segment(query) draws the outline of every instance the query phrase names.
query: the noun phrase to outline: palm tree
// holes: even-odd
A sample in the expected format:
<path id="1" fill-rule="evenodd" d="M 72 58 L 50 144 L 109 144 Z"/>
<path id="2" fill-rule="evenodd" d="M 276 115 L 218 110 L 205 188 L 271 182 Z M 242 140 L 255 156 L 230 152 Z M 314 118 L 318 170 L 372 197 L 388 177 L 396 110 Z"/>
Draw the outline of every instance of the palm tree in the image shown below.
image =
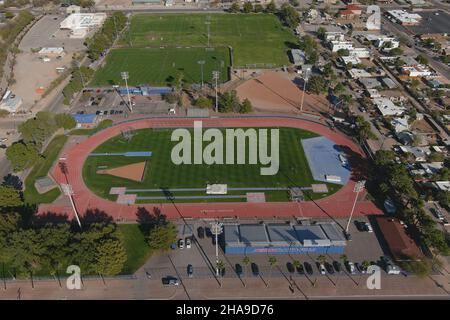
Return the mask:
<path id="1" fill-rule="evenodd" d="M 273 268 L 276 266 L 278 262 L 275 256 L 269 256 L 269 259 L 268 259 L 271 269 L 271 278 L 272 276 Z"/>
<path id="2" fill-rule="evenodd" d="M 348 259 L 347 255 L 343 254 L 340 256 L 340 259 L 344 265 L 348 260 Z"/>
<path id="3" fill-rule="evenodd" d="M 367 270 L 370 265 L 370 262 L 366 260 L 364 260 L 361 265 L 363 265 L 361 266 L 365 269 L 363 270 Z"/>
<path id="4" fill-rule="evenodd" d="M 297 270 L 299 269 L 301 265 L 300 261 L 296 260 L 294 260 L 293 263 L 294 268 Z"/>
<path id="5" fill-rule="evenodd" d="M 317 262 L 321 263 L 319 264 L 324 264 L 327 260 L 326 256 L 321 254 L 321 256 L 320 254 L 317 258 Z"/>
<path id="6" fill-rule="evenodd" d="M 219 271 L 220 279 L 220 286 L 222 287 L 223 270 L 225 267 L 225 265 L 223 261 L 222 260 L 218 260 L 216 266 Z"/>
<path id="7" fill-rule="evenodd" d="M 247 271 L 249 264 L 250 266 L 251 261 L 249 257 L 247 256 L 245 256 L 242 261 L 243 266 L 244 264 L 245 270 L 245 275 L 247 278 Z"/>

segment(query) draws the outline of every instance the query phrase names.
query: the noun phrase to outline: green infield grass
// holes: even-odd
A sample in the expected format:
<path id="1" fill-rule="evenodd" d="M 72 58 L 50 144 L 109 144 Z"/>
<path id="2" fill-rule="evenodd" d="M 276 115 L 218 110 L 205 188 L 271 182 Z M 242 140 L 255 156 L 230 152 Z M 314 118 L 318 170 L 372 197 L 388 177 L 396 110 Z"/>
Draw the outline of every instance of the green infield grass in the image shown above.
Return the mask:
<path id="1" fill-rule="evenodd" d="M 260 175 L 260 168 L 264 166 L 257 164 L 215 164 L 211 165 L 201 164 L 185 164 L 177 165 L 172 162 L 171 157 L 172 148 L 179 142 L 171 142 L 172 129 L 143 129 L 135 131 L 133 137 L 128 141 L 121 135 L 112 138 L 96 148 L 94 152 L 107 153 L 138 151 L 152 151 L 152 157 L 98 156 L 91 156 L 87 158 L 83 168 L 83 177 L 88 187 L 94 192 L 100 196 L 114 201 L 117 196 L 109 195 L 110 187 L 125 187 L 133 189 L 186 188 L 206 188 L 206 184 L 227 184 L 229 188 L 270 187 L 310 187 L 312 183 L 323 183 L 314 181 L 307 162 L 300 140 L 317 136 L 315 133 L 293 128 L 279 128 L 280 164 L 278 173 L 274 175 Z M 109 169 L 148 160 L 146 167 L 143 181 L 139 182 L 106 174 L 96 173 L 101 169 Z M 265 191 L 266 201 L 287 201 L 289 197 L 288 191 Z M 175 199 L 176 202 L 200 202 L 245 201 L 245 199 L 203 199 Z M 323 197 L 335 192 L 339 189 L 340 185 L 328 184 L 329 194 L 318 194 L 308 193 L 308 197 L 315 199 Z M 176 197 L 180 195 L 189 196 L 205 196 L 205 191 L 176 191 L 172 195 Z M 154 192 L 144 191 L 137 192 L 138 196 L 167 196 L 162 192 Z M 154 202 L 165 202 L 171 199 L 158 200 L 154 199 L 139 199 L 137 203 Z M 245 195 L 247 191 L 229 190 L 228 195 Z M 209 144 L 204 141 L 204 147 Z"/>

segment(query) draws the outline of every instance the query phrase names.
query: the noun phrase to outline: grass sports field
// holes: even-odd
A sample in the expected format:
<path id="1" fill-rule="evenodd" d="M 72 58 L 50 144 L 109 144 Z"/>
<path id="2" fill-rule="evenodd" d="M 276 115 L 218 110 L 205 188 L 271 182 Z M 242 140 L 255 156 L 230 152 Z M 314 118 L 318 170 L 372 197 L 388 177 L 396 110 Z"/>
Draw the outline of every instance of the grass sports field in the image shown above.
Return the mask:
<path id="1" fill-rule="evenodd" d="M 221 78 L 220 82 L 228 81 L 228 69 L 230 64 L 229 55 L 229 49 L 225 47 L 218 47 L 210 49 L 198 48 L 136 48 L 118 49 L 112 50 L 106 59 L 106 65 L 95 74 L 92 84 L 97 86 L 106 84 L 111 85 L 124 83 L 120 76 L 120 72 L 125 70 L 129 71 L 130 76 L 129 85 L 135 86 L 145 84 L 164 86 L 171 82 L 171 79 L 175 79 L 178 72 L 183 72 L 185 80 L 190 83 L 200 83 L 201 79 L 201 72 L 200 65 L 196 62 L 200 60 L 206 61 L 203 67 L 204 77 L 204 83 L 211 82 L 213 70 L 219 70 Z"/>
<path id="2" fill-rule="evenodd" d="M 211 78 L 211 71 L 220 67 L 224 78 L 231 59 L 228 47 L 232 48 L 233 67 L 259 64 L 268 67 L 283 66 L 289 63 L 287 52 L 292 45 L 298 42 L 291 30 L 283 26 L 277 17 L 272 14 L 137 14 L 132 17 L 130 27 L 123 37 L 120 42 L 121 48 L 111 50 L 107 58 L 106 65 L 97 72 L 92 84 L 97 85 L 107 85 L 113 82 L 120 83 L 120 71 L 128 70 L 130 74 L 130 84 L 135 85 L 144 84 L 159 85 L 166 84 L 168 77 L 172 76 L 179 70 L 185 72 L 187 81 L 199 83 L 201 78 L 200 66 L 196 64 L 198 60 L 205 60 L 204 82 L 209 82 Z M 208 44 L 207 22 L 209 22 L 210 34 L 210 47 L 216 48 L 214 52 L 204 51 Z"/>
<path id="3" fill-rule="evenodd" d="M 112 138 L 98 147 L 94 152 L 106 152 L 111 153 L 137 151 L 150 151 L 154 154 L 150 157 L 98 156 L 88 157 L 83 168 L 83 177 L 87 186 L 94 192 L 102 197 L 115 200 L 117 196 L 109 195 L 110 187 L 124 187 L 138 189 L 178 188 L 205 188 L 208 183 L 228 184 L 228 188 L 263 187 L 290 187 L 294 186 L 309 187 L 314 183 L 300 140 L 317 136 L 312 132 L 291 128 L 280 128 L 280 165 L 278 173 L 272 176 L 264 176 L 260 174 L 261 165 L 205 165 L 174 165 L 171 160 L 171 150 L 178 142 L 171 142 L 172 129 L 143 129 L 135 131 L 133 136 L 129 142 L 121 135 Z M 100 169 L 121 167 L 128 164 L 141 162 L 148 159 L 143 181 L 139 182 L 106 174 L 96 173 Z M 287 201 L 289 197 L 287 191 L 265 191 L 266 201 Z M 245 199 L 206 199 L 176 199 L 177 202 L 234 201 L 245 201 Z M 206 191 L 178 191 L 173 193 L 173 196 L 204 196 Z M 146 192 L 137 192 L 137 196 L 164 196 L 163 192 Z M 328 183 L 329 194 L 336 192 L 341 186 Z M 247 191 L 235 190 L 227 192 L 230 195 L 245 195 Z M 158 200 L 145 199 L 136 201 L 139 203 L 152 202 L 166 202 L 166 200 Z M 308 195 L 315 199 L 328 195 L 312 193 Z"/>

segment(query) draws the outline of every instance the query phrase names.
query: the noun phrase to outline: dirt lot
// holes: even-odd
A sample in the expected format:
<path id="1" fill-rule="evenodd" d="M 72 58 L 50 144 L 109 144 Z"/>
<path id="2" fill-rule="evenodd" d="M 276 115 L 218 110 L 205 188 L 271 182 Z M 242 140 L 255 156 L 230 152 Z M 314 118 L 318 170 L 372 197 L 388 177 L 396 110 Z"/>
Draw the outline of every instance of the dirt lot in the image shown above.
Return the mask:
<path id="1" fill-rule="evenodd" d="M 22 109 L 26 110 L 30 109 L 33 104 L 40 99 L 43 92 L 58 75 L 55 68 L 64 66 L 69 67 L 71 62 L 73 53 L 84 50 L 83 39 L 69 39 L 67 31 L 63 31 L 59 30 L 59 23 L 66 17 L 62 15 L 48 15 L 40 19 L 24 37 L 19 46 L 21 53 L 17 54 L 16 63 L 14 69 L 14 74 L 16 82 L 11 88 L 13 92 L 23 99 Z M 54 57 L 50 57 L 50 62 L 43 62 L 37 53 L 32 53 L 32 49 L 36 50 L 43 47 L 63 47 L 65 51 L 65 55 L 59 60 Z"/>
<path id="2" fill-rule="evenodd" d="M 281 72 L 273 72 L 269 71 L 256 78 L 247 81 L 236 88 L 237 94 L 241 100 L 247 98 L 252 102 L 255 111 L 264 112 L 299 112 L 302 98 L 302 91 L 299 87 L 299 81 L 292 75 Z M 318 113 L 330 113 L 331 111 L 329 104 L 325 97 L 311 94 L 305 94 L 303 110 Z"/>

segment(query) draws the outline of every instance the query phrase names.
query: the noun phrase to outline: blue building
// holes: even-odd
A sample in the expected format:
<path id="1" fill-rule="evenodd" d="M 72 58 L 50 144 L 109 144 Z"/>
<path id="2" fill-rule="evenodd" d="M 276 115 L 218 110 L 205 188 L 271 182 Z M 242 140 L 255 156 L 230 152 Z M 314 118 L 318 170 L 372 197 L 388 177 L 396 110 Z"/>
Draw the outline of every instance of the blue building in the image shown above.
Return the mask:
<path id="1" fill-rule="evenodd" d="M 87 128 L 91 127 L 97 124 L 97 115 L 93 114 L 73 114 L 72 116 L 75 120 L 77 124 L 77 128 L 82 128 L 80 127 Z"/>
<path id="2" fill-rule="evenodd" d="M 341 230 L 339 230 L 336 224 L 332 222 L 324 222 L 311 225 L 287 224 L 224 224 L 223 240 L 224 252 L 228 254 L 277 254 L 300 253 L 343 253 L 346 245 L 346 240 Z"/>

